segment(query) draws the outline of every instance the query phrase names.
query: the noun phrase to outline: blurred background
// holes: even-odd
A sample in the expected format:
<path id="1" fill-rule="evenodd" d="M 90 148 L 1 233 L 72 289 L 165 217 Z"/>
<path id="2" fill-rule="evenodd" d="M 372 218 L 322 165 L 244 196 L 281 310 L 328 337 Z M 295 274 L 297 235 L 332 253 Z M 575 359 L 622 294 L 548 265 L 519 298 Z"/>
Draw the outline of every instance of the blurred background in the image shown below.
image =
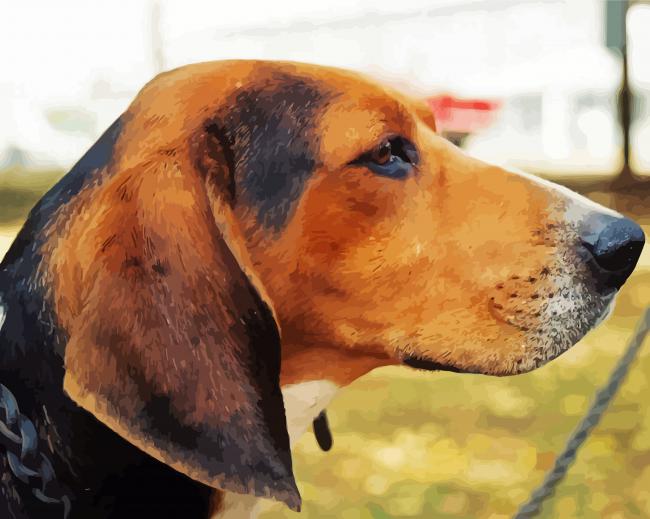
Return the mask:
<path id="1" fill-rule="evenodd" d="M 292 59 L 362 70 L 428 101 L 445 136 L 478 157 L 552 178 L 639 221 L 650 236 L 650 5 L 641 1 L 569 0 L 417 0 L 229 2 L 146 0 L 136 2 L 0 0 L 0 256 L 5 252 L 31 206 L 81 155 L 125 108 L 141 86 L 159 71 L 196 61 L 235 58 Z M 530 374 L 504 379 L 445 373 L 421 373 L 405 368 L 384 368 L 371 373 L 340 393 L 328 410 L 335 443 L 331 452 L 321 453 L 310 432 L 300 441 L 293 459 L 305 506 L 301 516 L 269 503 L 263 518 L 509 518 L 542 478 L 620 355 L 643 308 L 650 303 L 650 247 L 646 247 L 640 266 L 620 294 L 614 316 L 561 358 Z M 580 453 L 577 463 L 540 516 L 551 518 L 613 518 L 650 517 L 650 409 L 646 406 L 650 377 L 650 349 L 642 354 L 612 407 Z"/>

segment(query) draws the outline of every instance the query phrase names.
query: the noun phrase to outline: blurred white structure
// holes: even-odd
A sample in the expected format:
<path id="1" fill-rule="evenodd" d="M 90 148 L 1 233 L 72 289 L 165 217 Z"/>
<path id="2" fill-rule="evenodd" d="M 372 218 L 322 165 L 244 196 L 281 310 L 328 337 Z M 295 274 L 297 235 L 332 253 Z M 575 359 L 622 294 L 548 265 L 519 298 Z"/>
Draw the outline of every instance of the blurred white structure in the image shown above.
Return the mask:
<path id="1" fill-rule="evenodd" d="M 7 61 L 0 61 L 0 168 L 22 160 L 27 165 L 53 165 L 68 167 L 126 106 L 138 90 L 159 68 L 170 68 L 194 61 L 234 58 L 288 59 L 328 64 L 366 71 L 421 96 L 443 93 L 502 100 L 504 106 L 494 126 L 467 142 L 471 152 L 490 160 L 536 170 L 607 172 L 616 170 L 620 156 L 620 140 L 615 113 L 615 93 L 620 80 L 620 60 L 603 46 L 603 0 L 547 0 L 538 2 L 509 0 L 422 0 L 350 2 L 346 0 L 322 2 L 241 2 L 158 1 L 122 3 L 77 0 L 61 3 L 27 0 L 6 5 L 0 47 L 13 49 Z M 632 85 L 645 91 L 645 120 L 637 121 L 633 135 L 634 159 L 637 167 L 650 171 L 650 125 L 647 121 L 650 66 L 650 8 L 634 7 L 629 20 Z"/>

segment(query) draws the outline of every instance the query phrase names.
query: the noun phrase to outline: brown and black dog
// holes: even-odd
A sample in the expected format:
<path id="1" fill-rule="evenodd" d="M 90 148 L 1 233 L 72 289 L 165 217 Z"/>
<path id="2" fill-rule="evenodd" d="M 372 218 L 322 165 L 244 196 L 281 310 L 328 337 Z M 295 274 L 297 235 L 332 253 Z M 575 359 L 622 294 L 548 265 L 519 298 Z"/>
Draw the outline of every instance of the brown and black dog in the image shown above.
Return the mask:
<path id="1" fill-rule="evenodd" d="M 290 446 L 340 388 L 376 367 L 402 363 L 421 368 L 500 375 L 528 372 L 563 353 L 606 316 L 615 295 L 634 268 L 645 236 L 634 222 L 559 187 L 474 160 L 436 134 L 433 117 L 423 105 L 354 73 L 306 64 L 233 61 L 191 65 L 158 76 L 62 180 L 37 204 L 0 266 L 1 381 L 15 396 L 22 412 L 36 425 L 41 453 L 51 458 L 57 481 L 71 501 L 70 517 L 229 517 L 254 512 L 254 496 L 277 498 L 296 510 L 301 502 L 292 472 Z M 19 477 L 3 453 L 3 517 L 55 517 L 54 506 L 32 495 L 29 478 Z"/>

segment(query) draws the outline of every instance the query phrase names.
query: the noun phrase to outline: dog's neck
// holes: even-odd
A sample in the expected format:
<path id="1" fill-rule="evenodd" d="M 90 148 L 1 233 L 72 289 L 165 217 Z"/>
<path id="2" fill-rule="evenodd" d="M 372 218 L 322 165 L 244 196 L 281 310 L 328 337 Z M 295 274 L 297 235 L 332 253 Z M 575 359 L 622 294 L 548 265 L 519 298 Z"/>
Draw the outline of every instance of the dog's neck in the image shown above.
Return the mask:
<path id="1" fill-rule="evenodd" d="M 53 451 L 45 449 L 54 463 L 58 479 L 71 491 L 74 503 L 73 516 L 92 510 L 92 502 L 108 500 L 125 492 L 124 484 L 115 486 L 115 481 L 147 479 L 140 473 L 165 474 L 165 481 L 169 480 L 169 493 L 185 485 L 184 494 L 187 498 L 193 491 L 191 481 L 143 454 L 75 405 L 62 391 L 63 360 L 57 351 L 57 343 L 66 339 L 56 337 L 56 325 L 43 318 L 48 316 L 38 292 L 31 290 L 7 290 L 5 284 L 0 307 L 0 338 L 2 354 L 2 381 L 16 394 L 21 408 L 37 425 L 42 436 L 48 438 Z M 334 396 L 341 385 L 326 378 L 285 384 L 282 385 L 290 443 L 294 445 Z M 291 380 L 305 371 L 304 363 L 316 366 L 320 357 L 320 364 L 336 365 L 338 361 L 336 350 L 303 349 L 289 348 L 289 355 L 282 360 L 286 363 L 285 379 Z M 42 508 L 29 493 L 29 488 L 15 480 L 5 466 L 2 471 L 9 479 L 4 483 L 11 492 L 20 492 L 11 506 L 11 511 L 24 510 L 27 517 L 46 517 L 52 512 L 46 506 L 42 514 L 33 512 L 36 506 Z M 227 494 L 223 498 L 221 518 L 255 517 L 260 501 L 252 497 Z M 361 360 L 348 365 L 337 364 L 341 369 L 336 378 L 345 383 L 374 367 L 374 361 Z M 75 455 L 80 450 L 93 459 L 93 467 L 89 466 Z M 192 498 L 199 502 L 202 485 L 198 485 Z M 49 371 L 36 374 L 34 366 Z M 118 502 L 106 503 L 108 507 L 119 506 Z M 110 453 L 104 451 L 109 444 L 114 447 Z M 92 445 L 87 442 L 88 436 L 93 438 Z M 122 461 L 121 469 L 115 465 Z M 114 484 L 108 484 L 106 478 L 110 479 Z M 90 447 L 94 454 L 87 452 Z"/>
<path id="2" fill-rule="evenodd" d="M 293 447 L 319 414 L 329 403 L 339 390 L 339 386 L 328 380 L 314 380 L 311 381 L 288 385 L 281 388 L 283 396 L 290 444 Z"/>
<path id="3" fill-rule="evenodd" d="M 338 348 L 330 345 L 320 346 L 295 344 L 283 341 L 282 353 L 281 385 L 291 446 L 293 447 L 310 426 L 315 418 L 324 410 L 340 389 L 377 367 L 398 362 L 385 356 L 355 353 L 346 348 Z M 214 498 L 213 513 L 210 519 L 255 519 L 263 508 L 263 500 L 254 496 L 216 492 Z"/>
<path id="4" fill-rule="evenodd" d="M 292 447 L 307 430 L 319 413 L 324 410 L 341 387 L 329 380 L 321 379 L 285 385 L 281 388 L 283 396 L 290 442 Z M 218 497 L 220 501 L 213 514 L 211 519 L 253 519 L 257 517 L 263 506 L 262 500 L 254 496 L 226 493 Z"/>
<path id="5" fill-rule="evenodd" d="M 183 496 L 200 503 L 204 492 L 210 489 L 196 484 L 169 468 L 151 459 L 97 421 L 94 417 L 77 407 L 62 391 L 62 382 L 64 373 L 63 348 L 67 338 L 60 333 L 33 272 L 21 271 L 26 262 L 16 260 L 0 273 L 1 313 L 0 341 L 1 379 L 15 394 L 21 408 L 36 424 L 41 438 L 48 438 L 46 453 L 53 461 L 58 480 L 71 491 L 74 502 L 73 516 L 93 509 L 93 503 L 101 502 L 112 508 L 121 506 L 115 499 L 119 495 L 128 493 L 128 486 L 142 489 L 143 474 L 154 473 L 169 487 L 168 494 L 175 495 L 181 487 Z M 386 363 L 386 359 L 351 355 L 332 347 L 292 347 L 283 345 L 281 384 L 283 389 L 290 442 L 294 444 L 309 427 L 315 417 L 326 407 L 338 389 L 372 369 Z M 41 517 L 31 511 L 37 505 L 28 488 L 14 478 L 5 466 L 0 469 L 9 478 L 5 485 L 11 492 L 20 492 L 11 508 L 26 510 L 26 517 Z M 224 510 L 233 510 L 225 518 L 241 516 L 242 510 L 248 510 L 248 517 L 254 517 L 256 500 L 227 493 L 224 500 Z M 152 496 L 161 494 L 160 488 L 151 488 Z M 106 446 L 112 446 L 112 452 L 107 452 Z"/>

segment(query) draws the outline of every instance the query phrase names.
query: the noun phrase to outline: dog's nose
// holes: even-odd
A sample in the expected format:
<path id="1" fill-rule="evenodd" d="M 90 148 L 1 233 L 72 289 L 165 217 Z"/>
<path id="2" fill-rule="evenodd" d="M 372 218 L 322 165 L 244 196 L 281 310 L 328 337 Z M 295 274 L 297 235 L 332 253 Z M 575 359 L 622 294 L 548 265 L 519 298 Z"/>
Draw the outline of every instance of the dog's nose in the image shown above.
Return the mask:
<path id="1" fill-rule="evenodd" d="M 589 216 L 584 223 L 581 235 L 581 241 L 593 261 L 592 269 L 598 285 L 603 289 L 609 290 L 620 288 L 635 268 L 645 242 L 645 236 L 640 226 L 628 218 L 599 214 Z"/>

